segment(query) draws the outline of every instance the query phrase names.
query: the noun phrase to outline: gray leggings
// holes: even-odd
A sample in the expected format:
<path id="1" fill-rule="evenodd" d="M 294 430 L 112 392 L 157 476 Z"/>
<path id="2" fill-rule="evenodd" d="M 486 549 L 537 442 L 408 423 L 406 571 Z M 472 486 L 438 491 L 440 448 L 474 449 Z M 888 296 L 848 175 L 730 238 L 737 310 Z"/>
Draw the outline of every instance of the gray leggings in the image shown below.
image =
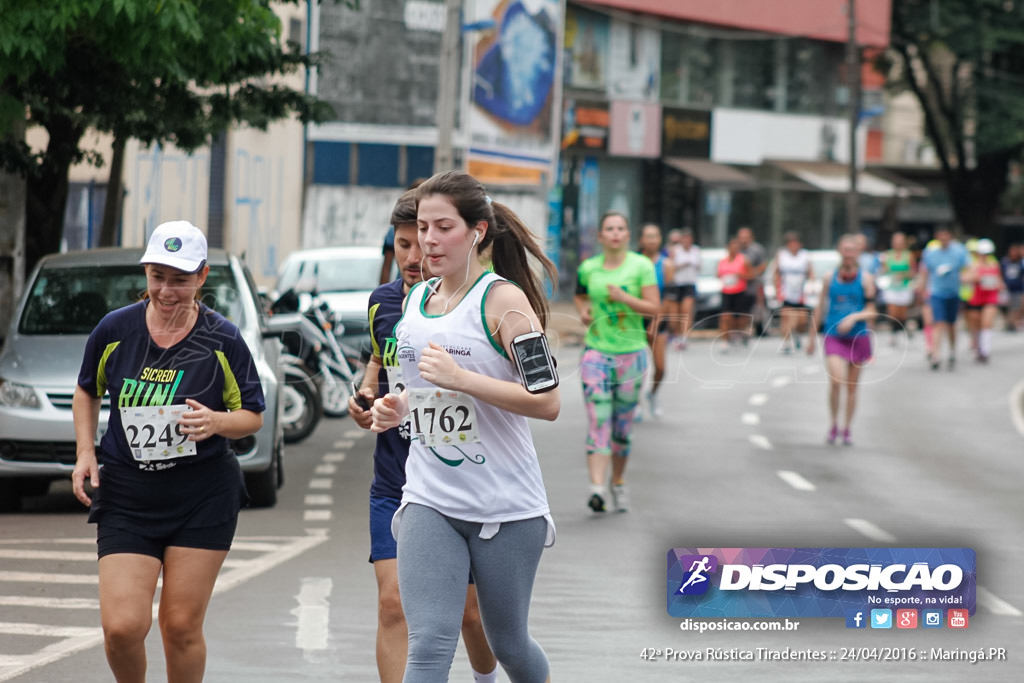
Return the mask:
<path id="1" fill-rule="evenodd" d="M 398 574 L 401 600 L 408 627 L 409 647 L 404 683 L 447 681 L 460 632 L 465 604 L 467 577 L 473 572 L 483 626 L 492 650 L 513 683 L 541 683 L 547 679 L 549 670 L 548 660 L 539 644 L 529 636 L 528 615 L 533 584 L 547 532 L 547 521 L 542 517 L 501 524 L 499 533 L 487 540 L 478 537 L 483 524 L 453 519 L 422 505 L 410 504 L 404 510 L 399 527 L 398 548 Z"/>

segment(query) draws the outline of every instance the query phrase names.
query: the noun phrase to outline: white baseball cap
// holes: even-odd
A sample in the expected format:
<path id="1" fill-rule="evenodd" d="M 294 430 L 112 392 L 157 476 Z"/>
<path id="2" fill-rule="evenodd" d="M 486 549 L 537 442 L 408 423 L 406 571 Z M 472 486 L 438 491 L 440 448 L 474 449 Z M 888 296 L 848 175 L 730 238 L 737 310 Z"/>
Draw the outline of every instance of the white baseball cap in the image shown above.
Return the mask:
<path id="1" fill-rule="evenodd" d="M 139 261 L 143 264 L 162 264 L 189 273 L 194 273 L 200 270 L 207 260 L 207 240 L 202 231 L 188 221 L 178 220 L 159 224 L 150 236 L 145 254 Z"/>
<path id="2" fill-rule="evenodd" d="M 995 251 L 995 246 L 992 240 L 986 238 L 982 238 L 977 241 L 976 248 L 977 253 L 984 255 L 993 254 Z"/>

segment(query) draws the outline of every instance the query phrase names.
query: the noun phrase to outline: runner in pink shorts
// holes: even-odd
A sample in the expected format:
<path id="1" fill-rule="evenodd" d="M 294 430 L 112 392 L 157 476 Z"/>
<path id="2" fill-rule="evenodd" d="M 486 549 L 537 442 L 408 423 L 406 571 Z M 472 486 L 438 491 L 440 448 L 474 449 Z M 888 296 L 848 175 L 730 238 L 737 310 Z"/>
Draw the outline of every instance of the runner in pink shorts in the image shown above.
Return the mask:
<path id="1" fill-rule="evenodd" d="M 850 426 L 856 405 L 856 390 L 862 368 L 872 358 L 871 332 L 866 325 L 876 314 L 874 303 L 876 288 L 872 275 L 861 270 L 858 263 L 860 249 L 855 235 L 844 235 L 839 242 L 840 264 L 831 276 L 825 279 L 820 301 L 814 312 L 813 330 L 817 330 L 824 316 L 824 349 L 829 380 L 829 404 L 831 425 L 827 438 L 828 443 L 834 443 L 841 433 L 843 445 L 852 445 Z M 841 395 L 843 386 L 846 390 L 844 425 L 840 432 L 838 420 Z M 808 353 L 812 354 L 816 348 L 813 333 L 809 336 Z"/>

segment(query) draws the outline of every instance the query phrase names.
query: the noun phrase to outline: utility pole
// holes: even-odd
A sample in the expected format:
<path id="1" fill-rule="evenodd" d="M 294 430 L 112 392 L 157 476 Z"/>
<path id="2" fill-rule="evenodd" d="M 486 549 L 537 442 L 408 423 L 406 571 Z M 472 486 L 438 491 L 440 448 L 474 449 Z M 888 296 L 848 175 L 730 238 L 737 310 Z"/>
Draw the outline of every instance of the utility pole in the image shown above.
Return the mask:
<path id="1" fill-rule="evenodd" d="M 442 41 L 439 69 L 439 79 L 437 95 L 437 117 L 438 141 L 435 150 L 434 172 L 439 172 L 454 169 L 454 153 L 452 139 L 455 124 L 457 89 L 459 74 L 459 45 L 460 41 L 462 0 L 445 0 L 446 19 Z"/>
<path id="2" fill-rule="evenodd" d="M 849 137 L 849 187 L 847 195 L 847 233 L 860 233 L 857 154 L 857 133 L 860 104 L 860 62 L 856 36 L 856 0 L 848 0 L 848 37 L 846 49 L 846 60 L 848 103 Z"/>

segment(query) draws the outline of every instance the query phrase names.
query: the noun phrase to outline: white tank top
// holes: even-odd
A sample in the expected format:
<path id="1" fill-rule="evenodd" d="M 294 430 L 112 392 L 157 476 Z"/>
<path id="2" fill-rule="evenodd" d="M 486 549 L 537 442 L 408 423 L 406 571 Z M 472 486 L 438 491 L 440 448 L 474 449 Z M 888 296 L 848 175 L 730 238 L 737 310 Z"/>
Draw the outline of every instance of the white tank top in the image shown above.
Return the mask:
<path id="1" fill-rule="evenodd" d="M 800 249 L 795 255 L 787 249 L 783 249 L 778 252 L 777 261 L 777 266 L 780 277 L 782 291 L 780 293 L 782 301 L 794 303 L 803 303 L 804 295 L 804 286 L 807 280 L 807 274 L 810 261 L 809 253 L 804 249 Z"/>
<path id="2" fill-rule="evenodd" d="M 675 266 L 673 278 L 673 283 L 676 285 L 696 284 L 699 275 L 701 263 L 701 254 L 699 246 L 693 245 L 688 251 L 681 247 L 677 247 L 672 250 L 672 259 Z"/>
<path id="3" fill-rule="evenodd" d="M 480 442 L 454 446 L 426 447 L 413 435 L 407 465 L 401 506 L 393 520 L 392 529 L 396 538 L 402 510 L 410 503 L 423 504 L 455 519 L 485 523 L 480 537 L 488 538 L 497 533 L 501 523 L 544 516 L 548 522 L 547 546 L 554 542 L 554 525 L 550 516 L 545 487 L 527 418 L 468 396 L 474 405 Z M 521 383 L 514 366 L 484 323 L 483 310 L 486 295 L 497 282 L 508 282 L 494 273 L 484 272 L 453 310 L 441 315 L 428 315 L 423 308 L 433 282 L 417 284 L 409 293 L 404 314 L 395 328 L 398 359 L 407 388 L 434 387 L 420 376 L 417 368 L 422 350 L 432 341 L 446 348 L 460 367 L 503 380 Z"/>

